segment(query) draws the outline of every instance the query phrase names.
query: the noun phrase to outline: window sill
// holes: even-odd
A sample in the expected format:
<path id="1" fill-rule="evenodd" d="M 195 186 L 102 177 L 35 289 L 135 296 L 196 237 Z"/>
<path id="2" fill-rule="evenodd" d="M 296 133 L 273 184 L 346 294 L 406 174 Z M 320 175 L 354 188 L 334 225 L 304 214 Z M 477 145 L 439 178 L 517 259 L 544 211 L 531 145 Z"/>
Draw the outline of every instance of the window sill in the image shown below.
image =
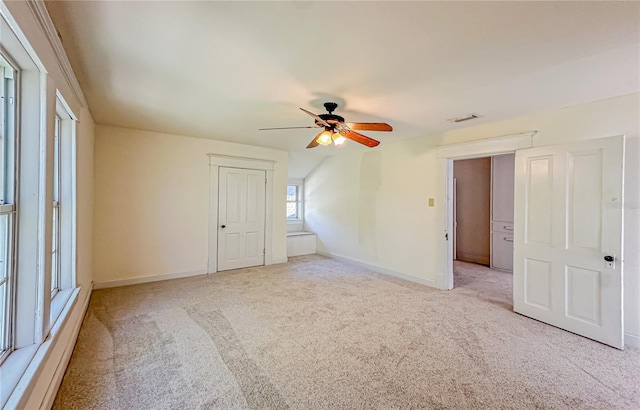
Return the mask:
<path id="1" fill-rule="evenodd" d="M 295 236 L 314 235 L 315 235 L 315 233 L 307 231 L 296 231 L 294 232 L 289 232 L 287 233 L 287 237 Z"/>
<path id="2" fill-rule="evenodd" d="M 0 367 L 0 408 L 3 408 L 6 402 L 18 383 L 38 349 L 39 345 L 34 344 L 11 352 L 9 355 Z"/>
<path id="3" fill-rule="evenodd" d="M 51 302 L 51 317 L 55 318 L 49 334 L 43 343 L 30 345 L 13 351 L 0 366 L 0 408 L 17 408 L 24 393 L 29 390 L 29 385 L 38 375 L 41 366 L 48 357 L 60 331 L 64 325 L 78 298 L 80 288 L 76 288 L 58 292 Z"/>
<path id="4" fill-rule="evenodd" d="M 76 289 L 67 289 L 58 291 L 51 301 L 50 308 L 50 322 L 48 322 L 52 324 L 52 330 L 55 325 L 58 318 L 66 305 L 67 302 L 75 290 Z"/>

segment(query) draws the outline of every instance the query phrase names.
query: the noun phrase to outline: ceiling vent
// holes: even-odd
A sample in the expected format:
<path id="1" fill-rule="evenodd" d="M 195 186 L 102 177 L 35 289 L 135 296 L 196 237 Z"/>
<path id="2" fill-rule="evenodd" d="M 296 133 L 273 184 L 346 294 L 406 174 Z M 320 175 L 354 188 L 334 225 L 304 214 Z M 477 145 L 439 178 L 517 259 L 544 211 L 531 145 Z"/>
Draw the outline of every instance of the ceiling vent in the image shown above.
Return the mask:
<path id="1" fill-rule="evenodd" d="M 480 118 L 481 116 L 477 114 L 471 114 L 464 116 L 455 118 L 447 119 L 447 121 L 452 122 L 458 123 L 474 119 Z"/>

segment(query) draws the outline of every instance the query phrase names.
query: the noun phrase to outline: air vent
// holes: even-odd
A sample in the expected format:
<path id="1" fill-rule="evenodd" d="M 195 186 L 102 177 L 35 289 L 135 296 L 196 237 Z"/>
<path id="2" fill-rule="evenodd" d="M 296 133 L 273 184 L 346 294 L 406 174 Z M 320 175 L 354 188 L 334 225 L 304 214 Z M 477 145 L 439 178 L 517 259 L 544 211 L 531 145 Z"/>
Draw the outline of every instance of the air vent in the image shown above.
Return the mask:
<path id="1" fill-rule="evenodd" d="M 458 123 L 478 118 L 480 118 L 480 115 L 476 114 L 471 114 L 464 116 L 455 118 L 447 119 L 447 121 L 452 122 Z"/>

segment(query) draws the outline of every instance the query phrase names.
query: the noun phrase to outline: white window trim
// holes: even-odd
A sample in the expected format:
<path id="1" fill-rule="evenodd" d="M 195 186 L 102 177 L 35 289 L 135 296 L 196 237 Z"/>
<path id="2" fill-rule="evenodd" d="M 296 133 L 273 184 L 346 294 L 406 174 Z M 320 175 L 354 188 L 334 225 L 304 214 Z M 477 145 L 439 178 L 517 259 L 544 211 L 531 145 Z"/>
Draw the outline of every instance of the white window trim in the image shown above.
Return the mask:
<path id="1" fill-rule="evenodd" d="M 15 257 L 16 269 L 13 280 L 14 294 L 13 350 L 0 365 L 0 407 L 19 407 L 31 388 L 33 380 L 42 370 L 42 366 L 59 338 L 59 334 L 78 298 L 79 288 L 75 288 L 76 246 L 76 212 L 75 208 L 76 190 L 76 119 L 58 91 L 58 105 L 66 108 L 71 146 L 67 154 L 72 177 L 68 192 L 61 192 L 62 201 L 67 194 L 72 201 L 68 208 L 71 212 L 69 251 L 70 274 L 66 275 L 68 281 L 52 300 L 50 283 L 52 195 L 51 165 L 53 142 L 53 117 L 57 111 L 54 85 L 42 63 L 4 4 L 0 1 L 0 50 L 16 69 L 15 88 L 17 118 L 15 124 L 16 142 L 16 202 L 17 206 L 15 226 L 16 232 Z"/>

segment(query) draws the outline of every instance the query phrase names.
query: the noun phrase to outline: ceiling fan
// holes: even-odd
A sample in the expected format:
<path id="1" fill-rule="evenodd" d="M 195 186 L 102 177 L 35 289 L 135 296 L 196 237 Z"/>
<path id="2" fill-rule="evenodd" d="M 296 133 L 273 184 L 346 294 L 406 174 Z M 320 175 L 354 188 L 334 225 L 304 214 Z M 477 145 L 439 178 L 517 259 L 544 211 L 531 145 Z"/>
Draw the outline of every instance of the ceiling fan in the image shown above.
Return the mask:
<path id="1" fill-rule="evenodd" d="M 339 145 L 349 139 L 369 147 L 376 147 L 380 142 L 359 133 L 355 130 L 378 131 L 392 131 L 392 127 L 386 123 L 359 123 L 345 122 L 344 118 L 338 115 L 333 114 L 338 105 L 333 102 L 328 102 L 323 104 L 328 113 L 317 115 L 300 107 L 300 109 L 304 112 L 315 119 L 315 126 L 296 127 L 262 128 L 258 130 L 303 129 L 301 128 L 325 128 L 308 144 L 307 148 L 313 148 L 319 145 L 328 145 L 332 143 Z"/>

